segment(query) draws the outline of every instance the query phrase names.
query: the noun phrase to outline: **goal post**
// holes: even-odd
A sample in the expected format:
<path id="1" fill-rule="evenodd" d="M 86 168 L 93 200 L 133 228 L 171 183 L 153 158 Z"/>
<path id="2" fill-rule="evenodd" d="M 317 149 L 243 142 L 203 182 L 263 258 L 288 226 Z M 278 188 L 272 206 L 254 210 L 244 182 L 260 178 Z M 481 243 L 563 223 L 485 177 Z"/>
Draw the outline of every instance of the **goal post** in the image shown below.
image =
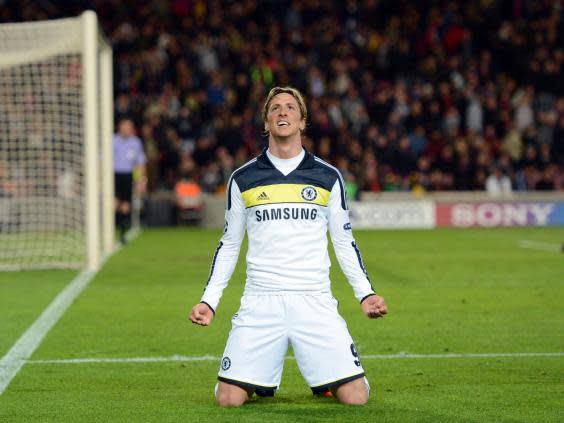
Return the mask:
<path id="1" fill-rule="evenodd" d="M 114 242 L 112 134 L 113 122 L 112 50 L 99 27 L 95 12 L 88 11 L 75 18 L 0 25 L 0 270 L 35 268 L 82 268 L 97 269 L 104 255 L 112 250 Z"/>

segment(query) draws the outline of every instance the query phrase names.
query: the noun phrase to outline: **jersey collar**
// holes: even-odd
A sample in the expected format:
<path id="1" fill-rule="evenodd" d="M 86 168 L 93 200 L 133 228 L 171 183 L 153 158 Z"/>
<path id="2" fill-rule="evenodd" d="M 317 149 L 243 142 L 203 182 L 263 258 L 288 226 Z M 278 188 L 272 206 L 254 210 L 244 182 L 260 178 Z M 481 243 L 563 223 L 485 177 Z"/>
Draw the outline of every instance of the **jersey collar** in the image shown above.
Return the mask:
<path id="1" fill-rule="evenodd" d="M 304 146 L 304 153 L 305 151 L 304 157 L 296 169 L 308 169 L 313 168 L 315 160 L 313 154 L 308 151 Z M 276 168 L 269 159 L 266 153 L 267 147 L 265 147 L 262 152 L 257 158 L 258 167 L 261 168 Z"/>

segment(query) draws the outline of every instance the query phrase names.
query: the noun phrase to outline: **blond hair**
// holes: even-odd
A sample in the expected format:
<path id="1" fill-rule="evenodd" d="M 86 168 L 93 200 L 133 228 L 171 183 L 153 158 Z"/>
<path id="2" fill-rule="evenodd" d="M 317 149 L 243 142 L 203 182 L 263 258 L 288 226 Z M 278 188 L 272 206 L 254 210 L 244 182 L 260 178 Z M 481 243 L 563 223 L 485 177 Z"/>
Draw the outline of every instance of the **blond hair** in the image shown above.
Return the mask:
<path id="1" fill-rule="evenodd" d="M 300 91 L 295 88 L 288 86 L 283 87 L 276 87 L 272 88 L 268 94 L 264 104 L 262 114 L 263 122 L 267 122 L 268 109 L 272 100 L 276 95 L 284 93 L 288 94 L 294 97 L 297 101 L 301 116 L 301 118 L 307 121 L 307 108 L 303 96 Z"/>

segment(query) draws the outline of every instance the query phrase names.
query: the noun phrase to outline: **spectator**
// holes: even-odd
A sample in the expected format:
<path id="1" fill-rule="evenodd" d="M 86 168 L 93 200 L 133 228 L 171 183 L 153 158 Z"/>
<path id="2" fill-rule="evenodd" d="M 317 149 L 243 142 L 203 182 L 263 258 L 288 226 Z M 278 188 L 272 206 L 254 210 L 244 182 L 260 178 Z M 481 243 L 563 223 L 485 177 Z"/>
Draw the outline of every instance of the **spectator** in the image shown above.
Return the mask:
<path id="1" fill-rule="evenodd" d="M 309 143 L 337 162 L 341 156 L 350 161 L 348 175 L 362 189 L 407 189 L 412 172 L 421 173 L 416 163 L 428 162 L 428 189 L 474 189 L 484 184 L 483 156 L 498 161 L 508 153 L 514 170 L 509 175 L 516 189 L 535 189 L 549 162 L 557 190 L 564 177 L 564 74 L 564 11 L 555 1 L 529 2 L 527 8 L 506 8 L 506 2 L 467 0 L 463 7 L 456 2 L 438 2 L 430 9 L 428 2 L 354 2 L 354 7 L 341 7 L 341 1 L 305 2 L 286 0 L 274 2 L 226 2 L 214 0 L 207 3 L 183 1 L 149 15 L 146 8 L 121 7 L 122 12 L 111 15 L 112 1 L 100 0 L 93 3 L 115 50 L 115 120 L 131 116 L 142 130 L 149 156 L 149 189 L 174 186 L 184 162 L 195 164 L 197 173 L 213 183 L 202 184 L 203 189 L 215 191 L 223 184 L 221 175 L 226 162 L 225 153 L 217 153 L 223 146 L 235 164 L 242 164 L 261 150 L 262 123 L 254 114 L 270 86 L 292 84 L 306 91 L 313 119 L 306 131 Z M 78 15 L 84 2 L 56 3 L 6 0 L 0 16 L 2 22 Z M 363 157 L 372 148 L 376 159 L 369 162 L 370 172 L 357 163 L 358 144 Z M 411 155 L 407 163 L 398 163 L 407 133 Z M 458 138 L 468 139 L 467 152 L 454 152 L 453 147 Z M 476 136 L 484 136 L 485 144 L 472 142 Z M 154 168 L 158 166 L 158 180 L 154 181 Z M 257 24 L 268 20 L 267 27 Z"/>
<path id="2" fill-rule="evenodd" d="M 512 189 L 511 182 L 508 176 L 503 173 L 501 169 L 498 165 L 493 165 L 491 171 L 491 172 L 487 178 L 485 184 L 486 192 L 491 196 L 495 197 L 512 194 Z"/>
<path id="3" fill-rule="evenodd" d="M 176 223 L 178 224 L 184 222 L 198 222 L 201 218 L 204 205 L 202 195 L 202 191 L 196 180 L 191 172 L 183 172 L 180 177 L 174 188 L 175 200 L 175 207 Z"/>

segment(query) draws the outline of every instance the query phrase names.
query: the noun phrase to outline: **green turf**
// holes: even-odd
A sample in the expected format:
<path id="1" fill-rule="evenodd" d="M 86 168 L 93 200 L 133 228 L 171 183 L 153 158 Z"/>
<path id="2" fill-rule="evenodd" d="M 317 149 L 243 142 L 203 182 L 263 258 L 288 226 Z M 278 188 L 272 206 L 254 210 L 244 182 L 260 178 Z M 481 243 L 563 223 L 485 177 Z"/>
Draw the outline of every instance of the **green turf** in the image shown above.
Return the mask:
<path id="1" fill-rule="evenodd" d="M 60 270 L 62 271 L 52 270 L 48 271 L 10 272 L 0 272 L 0 356 L 4 355 L 12 346 L 22 334 L 48 305 L 53 298 L 75 275 L 77 271 Z"/>
<path id="2" fill-rule="evenodd" d="M 49 364 L 27 363 L 0 399 L 0 421 L 92 421 L 265 422 L 270 421 L 439 422 L 564 422 L 564 356 L 552 357 L 364 359 L 363 363 L 375 393 L 365 407 L 342 407 L 332 399 L 314 399 L 292 359 L 286 363 L 281 389 L 275 398 L 255 400 L 239 409 L 223 410 L 214 405 L 212 391 L 219 363 L 209 362 Z M 530 229 L 403 231 L 356 232 L 356 237 L 375 287 L 387 300 L 391 315 L 375 322 L 364 317 L 336 263 L 333 269 L 333 289 L 361 355 L 409 353 L 413 354 L 564 352 L 564 254 L 521 249 L 518 245 L 520 239 L 558 244 L 564 241 L 564 228 Z M 199 300 L 220 233 L 214 230 L 150 230 L 113 257 L 48 335 L 32 360 L 95 357 L 146 357 L 175 355 L 221 355 L 230 325 L 230 317 L 237 309 L 244 282 L 244 253 L 211 327 L 205 328 L 192 325 L 185 319 L 192 305 Z M 0 306 L 11 302 L 4 297 L 15 296 L 17 304 L 24 304 L 28 296 L 39 306 L 33 272 L 21 272 L 21 290 L 6 290 L 6 274 L 2 274 Z M 34 318 L 7 313 L 1 308 L 0 318 L 11 317 L 10 331 L 0 331 L 0 345 L 9 345 Z M 55 282 L 42 297 L 54 295 Z"/>

